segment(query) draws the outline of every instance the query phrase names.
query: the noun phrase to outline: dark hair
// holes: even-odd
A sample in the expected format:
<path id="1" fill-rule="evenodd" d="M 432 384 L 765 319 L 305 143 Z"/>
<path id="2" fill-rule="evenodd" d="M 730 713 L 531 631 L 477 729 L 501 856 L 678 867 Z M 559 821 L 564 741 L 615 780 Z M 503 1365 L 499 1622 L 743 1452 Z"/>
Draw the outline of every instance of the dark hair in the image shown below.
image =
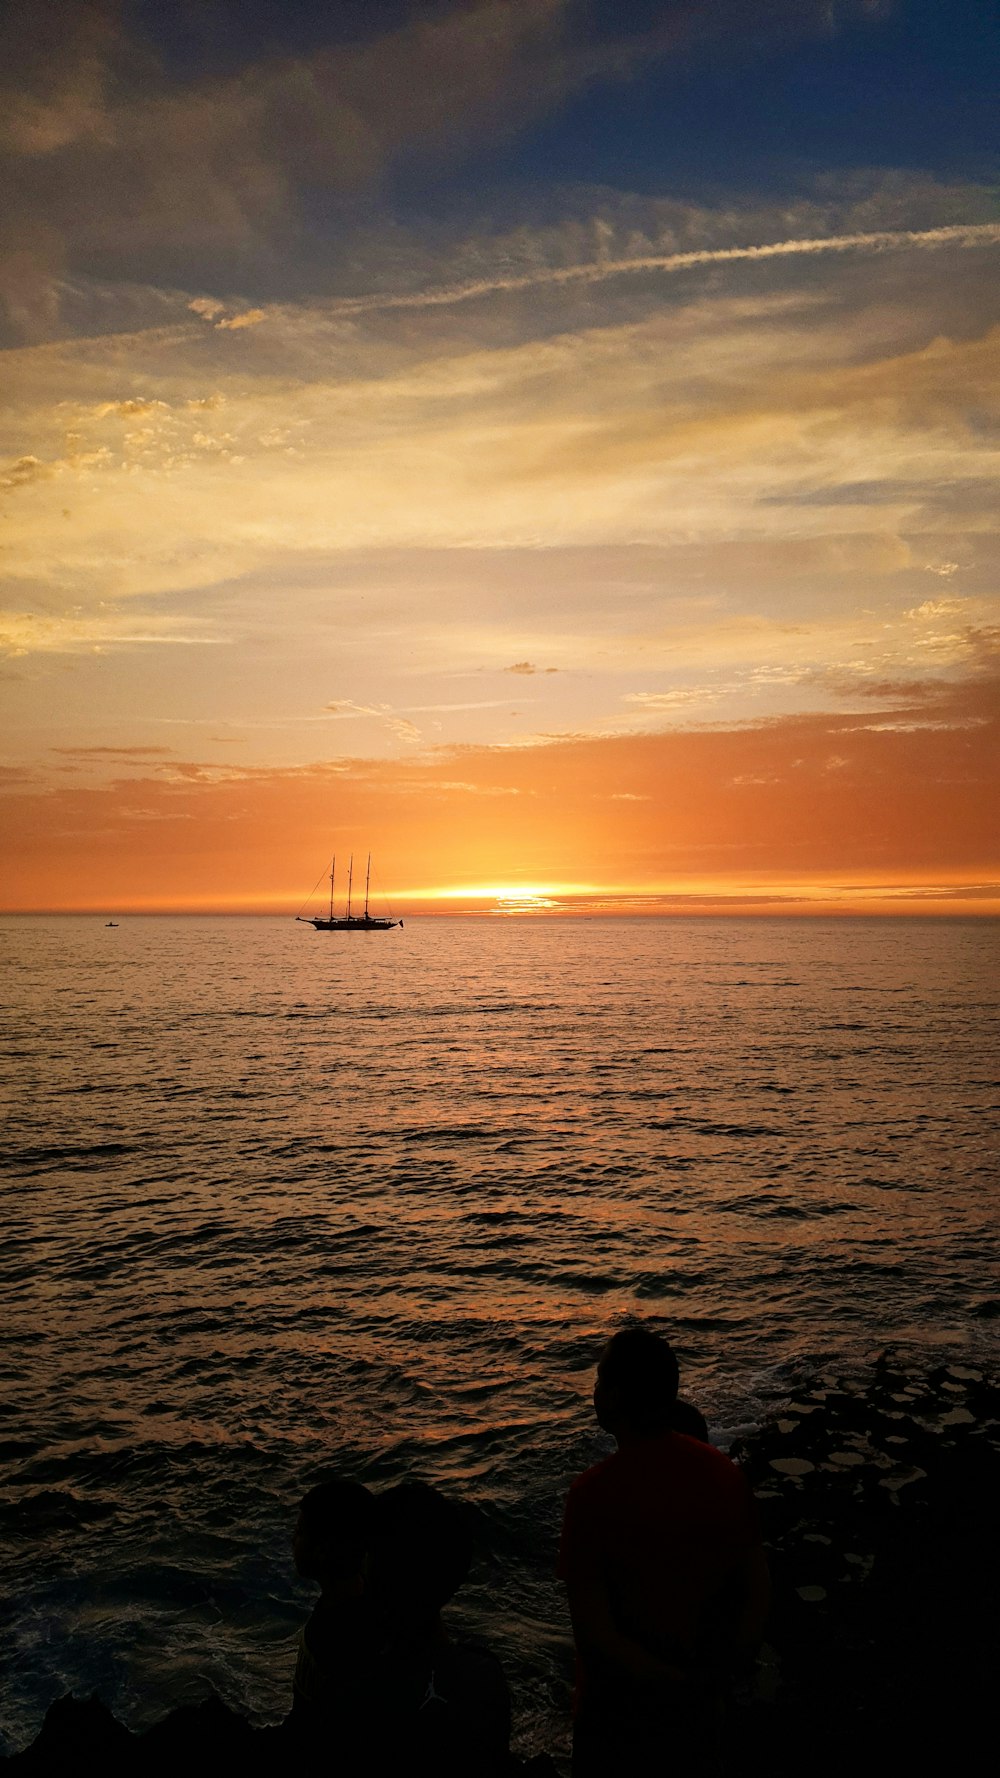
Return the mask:
<path id="1" fill-rule="evenodd" d="M 366 1540 L 372 1528 L 376 1511 L 376 1500 L 363 1485 L 357 1482 L 338 1478 L 317 1485 L 308 1491 L 301 1502 L 299 1510 L 302 1526 L 307 1535 Z"/>
<path id="2" fill-rule="evenodd" d="M 600 1386 L 613 1395 L 617 1413 L 640 1431 L 652 1433 L 668 1426 L 677 1396 L 679 1372 L 676 1356 L 666 1339 L 645 1326 L 631 1326 L 620 1330 L 610 1338 L 599 1362 Z"/>
<path id="3" fill-rule="evenodd" d="M 391 1595 L 398 1609 L 411 1618 L 427 1617 L 439 1611 L 466 1578 L 473 1556 L 474 1542 L 467 1508 L 447 1498 L 425 1482 L 414 1481 L 398 1485 L 378 1497 L 376 1558 L 380 1590 Z"/>
<path id="4" fill-rule="evenodd" d="M 710 1443 L 708 1424 L 700 1411 L 692 1402 L 679 1398 L 674 1403 L 670 1412 L 670 1429 L 705 1444 Z"/>

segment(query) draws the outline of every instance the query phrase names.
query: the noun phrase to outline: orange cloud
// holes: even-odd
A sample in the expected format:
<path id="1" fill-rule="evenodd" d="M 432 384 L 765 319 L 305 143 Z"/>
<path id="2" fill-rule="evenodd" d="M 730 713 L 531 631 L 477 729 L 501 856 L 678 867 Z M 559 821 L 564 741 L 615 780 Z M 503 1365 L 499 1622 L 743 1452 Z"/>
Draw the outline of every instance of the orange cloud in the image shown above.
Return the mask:
<path id="1" fill-rule="evenodd" d="M 230 318 L 223 318 L 215 323 L 216 327 L 223 330 L 235 331 L 255 326 L 266 320 L 265 310 L 254 308 L 239 313 Z"/>
<path id="2" fill-rule="evenodd" d="M 991 792 L 996 780 L 1000 718 L 999 682 L 983 678 L 901 706 L 888 721 L 863 713 L 790 717 L 752 725 L 604 739 L 563 739 L 536 747 L 443 749 L 430 757 L 284 769 L 169 766 L 158 777 L 113 781 L 88 790 L 10 788 L 4 816 L 12 859 L 3 890 L 5 909 L 102 907 L 295 912 L 325 855 L 373 850 L 387 893 L 410 906 L 488 906 L 519 891 L 573 908 L 906 910 L 1000 912 L 1000 851 Z"/>

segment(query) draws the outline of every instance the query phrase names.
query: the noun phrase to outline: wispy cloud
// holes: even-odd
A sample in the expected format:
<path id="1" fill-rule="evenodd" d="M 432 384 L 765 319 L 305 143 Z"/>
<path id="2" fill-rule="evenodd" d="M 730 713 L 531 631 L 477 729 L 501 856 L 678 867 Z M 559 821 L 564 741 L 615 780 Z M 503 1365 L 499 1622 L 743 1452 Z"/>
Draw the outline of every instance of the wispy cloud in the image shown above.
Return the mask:
<path id="1" fill-rule="evenodd" d="M 988 419 L 998 360 L 984 295 L 1000 226 L 979 221 L 884 228 L 879 222 L 982 214 L 983 193 L 852 175 L 807 199 L 709 207 L 590 193 L 519 236 L 470 232 L 455 253 L 451 232 L 396 243 L 373 229 L 364 297 L 347 313 L 339 297 L 272 303 L 184 288 L 93 286 L 98 325 L 89 337 L 7 353 L 8 410 L 1 424 L 8 610 L 1 633 L 19 658 L 14 696 L 25 722 L 34 676 L 44 679 L 69 733 L 111 743 L 142 710 L 141 742 L 165 720 L 233 725 L 256 758 L 305 762 L 337 755 L 424 758 L 440 743 L 502 746 L 507 756 L 574 736 L 645 736 L 848 707 L 903 721 L 905 699 L 868 689 L 982 673 L 996 616 L 995 438 Z M 159 704 L 147 697 L 148 653 L 156 646 Z M 102 332 L 118 302 L 136 329 Z M 509 696 L 455 698 L 455 681 Z M 81 326 L 89 297 L 76 281 Z"/>
<path id="2" fill-rule="evenodd" d="M 385 704 L 365 705 L 346 700 L 326 706 L 326 715 L 339 720 L 364 718 L 373 719 L 396 738 L 408 744 L 418 743 L 422 738 L 421 730 L 414 723 Z"/>
<path id="3" fill-rule="evenodd" d="M 282 263 L 316 257 L 307 193 L 321 191 L 339 220 L 351 222 L 401 156 L 454 161 L 485 139 L 504 139 L 599 82 L 623 83 L 650 65 L 727 46 L 829 31 L 832 14 L 826 0 L 717 1 L 712 7 L 666 4 L 648 30 L 589 31 L 587 13 L 566 0 L 444 0 L 385 30 L 373 8 L 368 32 L 340 33 L 334 8 L 328 38 L 294 54 L 262 54 L 231 39 L 229 56 L 211 72 L 172 72 L 139 28 L 137 12 L 108 0 L 36 0 L 7 10 L 0 40 L 0 154 L 9 168 L 4 274 L 0 287 L 13 326 L 28 337 L 47 337 L 60 320 L 59 280 L 95 258 L 160 284 L 176 284 L 179 266 L 200 264 L 209 284 L 230 289 L 248 275 L 280 283 Z M 871 0 L 847 0 L 837 11 L 853 18 L 872 16 Z M 210 8 L 203 25 L 206 52 L 219 21 Z M 195 8 L 186 27 L 197 38 L 200 22 Z"/>
<path id="4" fill-rule="evenodd" d="M 187 648 L 218 644 L 222 638 L 206 633 L 192 633 L 192 618 L 177 619 L 167 615 L 137 617 L 111 608 L 82 615 L 78 613 L 52 614 L 0 609 L 0 653 L 13 657 L 85 653 L 91 654 L 166 645 Z"/>
<path id="5" fill-rule="evenodd" d="M 119 747 L 104 745 L 78 745 L 73 747 L 55 746 L 50 750 L 57 754 L 80 759 L 127 760 L 139 761 L 171 756 L 173 749 L 161 746 L 127 746 Z"/>
<path id="6" fill-rule="evenodd" d="M 221 330 L 236 331 L 259 325 L 267 319 L 265 310 L 258 308 L 253 308 L 241 312 L 229 317 L 224 317 L 216 321 L 215 326 Z"/>
<path id="7" fill-rule="evenodd" d="M 877 254 L 896 251 L 987 248 L 1000 245 L 1000 223 L 973 223 L 918 230 L 884 231 L 780 240 L 744 246 L 717 247 L 660 254 L 645 254 L 625 259 L 604 258 L 571 265 L 543 267 L 511 277 L 496 276 L 417 292 L 376 294 L 337 302 L 333 312 L 347 315 L 381 309 L 451 306 L 498 294 L 515 294 L 546 286 L 601 283 L 642 273 L 673 273 L 701 268 L 816 255 L 859 253 Z"/>

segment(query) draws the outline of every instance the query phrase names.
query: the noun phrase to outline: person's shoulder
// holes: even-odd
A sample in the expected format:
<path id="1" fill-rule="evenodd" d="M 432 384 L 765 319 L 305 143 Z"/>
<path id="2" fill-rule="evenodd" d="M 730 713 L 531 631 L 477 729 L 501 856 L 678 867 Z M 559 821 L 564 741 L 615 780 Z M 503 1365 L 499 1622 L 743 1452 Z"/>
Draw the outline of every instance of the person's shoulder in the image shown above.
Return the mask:
<path id="1" fill-rule="evenodd" d="M 674 1448 L 684 1453 L 689 1460 L 702 1461 L 709 1467 L 723 1466 L 729 1470 L 736 1470 L 736 1465 L 728 1454 L 717 1446 L 688 1434 L 677 1431 L 670 1435 Z"/>
<path id="2" fill-rule="evenodd" d="M 677 1496 L 700 1516 L 705 1516 L 748 1545 L 759 1538 L 759 1521 L 751 1487 L 745 1472 L 725 1451 L 677 1434 L 675 1463 L 671 1477 Z"/>
<path id="3" fill-rule="evenodd" d="M 681 1433 L 673 1433 L 671 1439 L 673 1461 L 691 1473 L 699 1473 L 708 1478 L 714 1479 L 720 1486 L 739 1491 L 747 1486 L 744 1473 L 729 1455 L 718 1447 Z"/>
<path id="4" fill-rule="evenodd" d="M 572 1481 L 568 1490 L 570 1498 L 577 1500 L 599 1493 L 608 1485 L 613 1483 L 621 1467 L 621 1453 L 615 1451 L 591 1466 Z"/>
<path id="5" fill-rule="evenodd" d="M 605 1517 L 615 1510 L 623 1485 L 627 1486 L 627 1477 L 621 1461 L 621 1453 L 616 1451 L 578 1475 L 570 1485 L 565 1501 L 564 1518 L 564 1537 L 570 1534 L 572 1529 Z"/>
<path id="6" fill-rule="evenodd" d="M 645 1499 L 651 1490 L 680 1491 L 686 1499 L 702 1493 L 706 1500 L 738 1499 L 747 1487 L 742 1473 L 728 1455 L 716 1447 L 684 1434 L 671 1431 L 630 1445 L 616 1454 L 616 1464 L 595 1486 L 591 1498 L 598 1499 L 602 1496 Z"/>

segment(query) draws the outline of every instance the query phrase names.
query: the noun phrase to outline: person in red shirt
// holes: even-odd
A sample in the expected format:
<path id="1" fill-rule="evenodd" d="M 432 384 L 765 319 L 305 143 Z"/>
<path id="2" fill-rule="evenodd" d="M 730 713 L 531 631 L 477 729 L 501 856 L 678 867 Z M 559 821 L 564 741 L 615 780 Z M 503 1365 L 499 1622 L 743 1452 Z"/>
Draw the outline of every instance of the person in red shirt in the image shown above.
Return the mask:
<path id="1" fill-rule="evenodd" d="M 648 1327 L 626 1327 L 610 1339 L 598 1364 L 594 1403 L 598 1423 L 616 1439 L 618 1451 L 582 1474 L 568 1491 L 557 1571 L 567 1586 L 577 1657 L 573 1778 L 661 1773 L 668 1766 L 689 1772 L 710 1770 L 724 1677 L 757 1648 L 766 1614 L 769 1582 L 753 1497 L 741 1470 L 713 1446 L 672 1428 L 677 1406 L 678 1365 L 670 1345 Z"/>

